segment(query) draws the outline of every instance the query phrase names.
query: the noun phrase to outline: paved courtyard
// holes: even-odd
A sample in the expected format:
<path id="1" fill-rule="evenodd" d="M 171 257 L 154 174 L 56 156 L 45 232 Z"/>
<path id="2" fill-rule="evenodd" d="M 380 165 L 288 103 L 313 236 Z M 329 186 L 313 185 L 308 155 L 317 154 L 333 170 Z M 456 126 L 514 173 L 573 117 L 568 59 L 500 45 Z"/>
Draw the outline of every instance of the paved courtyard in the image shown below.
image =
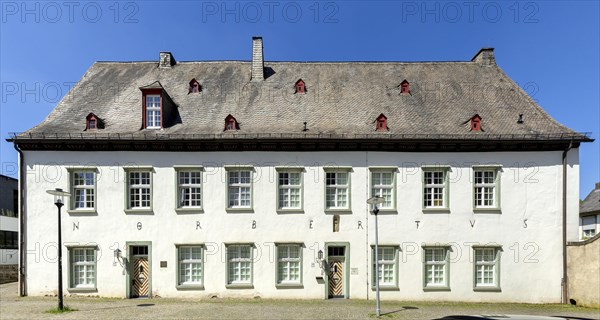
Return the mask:
<path id="1" fill-rule="evenodd" d="M 0 319 L 178 319 L 185 318 L 190 319 L 207 318 L 230 319 L 365 319 L 374 318 L 374 301 L 352 300 L 265 300 L 261 299 L 243 300 L 215 299 L 201 301 L 185 299 L 119 299 L 76 297 L 65 297 L 65 304 L 79 311 L 57 315 L 44 312 L 56 306 L 56 297 L 18 297 L 16 283 L 0 285 Z M 383 319 L 440 319 L 450 315 L 507 314 L 516 314 L 560 316 L 578 320 L 585 319 L 600 319 L 600 309 L 596 309 L 557 305 L 533 305 L 521 304 L 453 303 L 393 302 L 383 301 L 382 306 Z"/>

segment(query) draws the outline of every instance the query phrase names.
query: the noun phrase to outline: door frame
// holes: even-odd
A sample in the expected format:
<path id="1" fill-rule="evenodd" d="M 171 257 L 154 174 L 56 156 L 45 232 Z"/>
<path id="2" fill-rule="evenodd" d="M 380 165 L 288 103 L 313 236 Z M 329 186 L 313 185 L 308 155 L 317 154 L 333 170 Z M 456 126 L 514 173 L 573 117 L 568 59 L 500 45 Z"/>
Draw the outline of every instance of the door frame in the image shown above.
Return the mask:
<path id="1" fill-rule="evenodd" d="M 349 270 L 350 262 L 350 242 L 325 242 L 324 247 L 325 259 L 329 265 L 329 260 L 328 251 L 329 247 L 344 247 L 343 278 L 342 282 L 344 299 L 350 299 L 349 288 L 350 280 L 349 282 L 350 268 Z M 324 299 L 329 299 L 329 273 L 327 269 L 327 272 L 324 272 L 325 279 L 324 294 Z"/>
<path id="2" fill-rule="evenodd" d="M 133 259 L 131 247 L 134 246 L 147 246 L 148 248 L 148 284 L 148 298 L 152 298 L 152 241 L 135 241 L 129 242 L 129 240 L 126 244 L 127 253 L 126 272 L 126 298 L 132 299 L 131 285 L 131 277 L 133 265 Z"/>

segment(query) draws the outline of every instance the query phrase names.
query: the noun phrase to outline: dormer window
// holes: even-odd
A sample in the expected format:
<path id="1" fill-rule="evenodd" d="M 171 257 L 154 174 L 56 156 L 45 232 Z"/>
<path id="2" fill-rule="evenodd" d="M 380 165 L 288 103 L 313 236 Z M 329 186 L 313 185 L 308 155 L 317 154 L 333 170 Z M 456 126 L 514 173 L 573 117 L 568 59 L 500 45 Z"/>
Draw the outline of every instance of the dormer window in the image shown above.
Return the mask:
<path id="1" fill-rule="evenodd" d="M 161 95 L 146 95 L 145 103 L 146 113 L 146 120 L 145 124 L 147 129 L 161 129 Z"/>
<path id="2" fill-rule="evenodd" d="M 200 84 L 198 83 L 196 79 L 192 79 L 189 84 L 189 92 L 187 93 L 199 93 L 201 90 Z"/>
<path id="3" fill-rule="evenodd" d="M 101 119 L 96 116 L 95 114 L 91 113 L 86 117 L 86 131 L 91 130 L 102 129 L 103 127 L 103 125 Z"/>
<path id="4" fill-rule="evenodd" d="M 387 122 L 387 117 L 383 114 L 381 114 L 377 117 L 376 122 L 376 131 L 388 131 Z"/>
<path id="5" fill-rule="evenodd" d="M 238 129 L 238 124 L 236 120 L 232 115 L 228 115 L 225 119 L 225 126 L 224 131 L 234 131 Z"/>
<path id="6" fill-rule="evenodd" d="M 471 119 L 471 131 L 481 131 L 481 119 L 482 119 L 479 115 L 475 114 Z"/>
<path id="7" fill-rule="evenodd" d="M 295 84 L 295 93 L 302 93 L 302 94 L 306 92 L 305 83 L 302 79 L 299 79 Z"/>
<path id="8" fill-rule="evenodd" d="M 406 80 L 405 80 L 400 84 L 401 94 L 408 94 L 410 93 L 409 82 Z"/>

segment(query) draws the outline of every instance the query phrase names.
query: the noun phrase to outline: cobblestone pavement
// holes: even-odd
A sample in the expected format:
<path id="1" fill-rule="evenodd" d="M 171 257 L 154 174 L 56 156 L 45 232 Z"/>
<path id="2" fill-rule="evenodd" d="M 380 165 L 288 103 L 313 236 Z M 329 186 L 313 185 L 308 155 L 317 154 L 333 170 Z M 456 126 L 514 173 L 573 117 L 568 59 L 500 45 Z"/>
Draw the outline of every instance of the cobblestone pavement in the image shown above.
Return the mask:
<path id="1" fill-rule="evenodd" d="M 374 318 L 374 301 L 354 300 L 270 300 L 261 299 L 241 300 L 220 299 L 200 300 L 159 298 L 155 299 L 119 299 L 80 297 L 65 297 L 65 304 L 79 311 L 57 315 L 45 313 L 45 311 L 56 307 L 57 297 L 18 297 L 16 283 L 0 285 L 0 319 L 182 319 L 216 318 L 221 319 L 365 319 Z M 504 314 L 522 314 L 571 317 L 573 319 L 600 319 L 600 309 L 596 309 L 558 305 L 501 304 L 475 303 L 438 303 L 382 301 L 382 319 L 438 319 L 451 315 Z"/>

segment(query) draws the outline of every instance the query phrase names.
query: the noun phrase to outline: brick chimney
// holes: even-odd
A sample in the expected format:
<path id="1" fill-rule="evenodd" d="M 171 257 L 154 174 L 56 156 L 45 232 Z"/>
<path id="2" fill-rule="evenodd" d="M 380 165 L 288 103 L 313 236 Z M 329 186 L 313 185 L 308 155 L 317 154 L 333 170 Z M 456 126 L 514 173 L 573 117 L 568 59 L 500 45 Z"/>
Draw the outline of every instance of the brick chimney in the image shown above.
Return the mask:
<path id="1" fill-rule="evenodd" d="M 497 64 L 495 63 L 494 52 L 494 48 L 483 48 L 478 51 L 478 53 L 470 60 L 473 62 L 488 66 Z"/>
<path id="2" fill-rule="evenodd" d="M 600 182 L 597 182 L 595 185 L 595 190 L 600 190 Z"/>
<path id="3" fill-rule="evenodd" d="M 159 65 L 160 68 L 171 68 L 174 64 L 175 66 L 176 62 L 171 52 L 160 52 L 160 56 Z"/>
<path id="4" fill-rule="evenodd" d="M 264 65 L 263 48 L 263 44 L 262 37 L 257 36 L 252 38 L 252 55 L 251 78 L 252 81 L 260 81 L 264 80 Z"/>

